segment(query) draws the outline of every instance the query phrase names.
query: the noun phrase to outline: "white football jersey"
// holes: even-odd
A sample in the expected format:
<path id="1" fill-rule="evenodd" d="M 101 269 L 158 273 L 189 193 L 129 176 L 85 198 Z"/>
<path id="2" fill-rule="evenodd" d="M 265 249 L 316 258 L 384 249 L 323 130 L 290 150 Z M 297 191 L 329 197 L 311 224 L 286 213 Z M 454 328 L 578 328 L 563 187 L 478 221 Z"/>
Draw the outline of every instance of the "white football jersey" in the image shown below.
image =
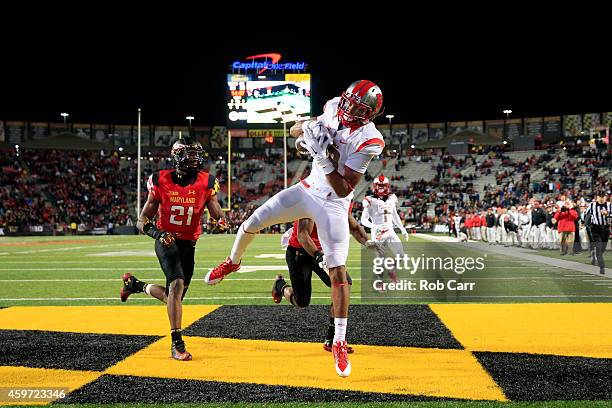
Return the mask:
<path id="1" fill-rule="evenodd" d="M 353 130 L 341 126 L 337 114 L 337 108 L 340 97 L 332 99 L 326 103 L 323 114 L 317 118 L 329 129 L 333 139 L 333 146 L 339 153 L 337 171 L 343 176 L 346 167 L 363 174 L 366 170 L 372 158 L 380 155 L 384 147 L 383 137 L 372 122 Z M 339 198 L 332 187 L 328 182 L 325 174 L 317 163 L 313 162 L 311 173 L 302 183 L 312 195 L 335 200 Z M 352 200 L 353 193 L 343 199 Z"/>
<path id="2" fill-rule="evenodd" d="M 371 220 L 372 224 L 379 226 L 388 226 L 393 228 L 394 220 L 393 216 L 396 212 L 397 198 L 396 194 L 390 194 L 386 201 L 376 197 L 370 196 L 365 197 L 363 201 L 364 212 L 367 211 L 367 214 Z"/>

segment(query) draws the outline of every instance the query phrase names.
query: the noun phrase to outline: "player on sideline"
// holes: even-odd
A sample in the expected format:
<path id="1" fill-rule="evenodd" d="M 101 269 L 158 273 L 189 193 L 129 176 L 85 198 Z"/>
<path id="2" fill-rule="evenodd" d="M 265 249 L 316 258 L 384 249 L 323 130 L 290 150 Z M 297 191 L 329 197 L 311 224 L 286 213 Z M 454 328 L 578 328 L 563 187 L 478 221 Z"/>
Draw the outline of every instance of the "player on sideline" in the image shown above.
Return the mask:
<path id="1" fill-rule="evenodd" d="M 195 246 L 201 232 L 201 219 L 205 206 L 221 230 L 228 226 L 223 218 L 223 213 L 217 200 L 218 182 L 215 177 L 202 170 L 204 163 L 204 151 L 200 143 L 187 137 L 178 139 L 172 146 L 171 156 L 175 169 L 162 170 L 151 175 L 147 183 L 148 197 L 139 217 L 137 226 L 140 231 L 155 239 L 155 252 L 166 278 L 166 286 L 144 283 L 128 273 L 123 274 L 123 286 L 120 293 L 121 302 L 125 302 L 131 294 L 143 292 L 167 304 L 167 309 L 171 331 L 171 354 L 174 359 L 185 361 L 191 360 L 192 356 L 186 349 L 181 333 L 182 323 L 182 301 L 186 293 L 193 275 L 194 267 Z M 151 220 L 156 214 L 158 219 L 155 225 Z"/>
<path id="2" fill-rule="evenodd" d="M 310 303 L 312 291 L 311 280 L 313 271 L 327 287 L 331 287 L 331 281 L 329 275 L 323 268 L 324 258 L 315 223 L 310 219 L 301 219 L 295 221 L 293 226 L 283 236 L 282 243 L 286 250 L 286 258 L 291 284 L 287 283 L 281 274 L 277 275 L 272 290 L 272 298 L 275 303 L 280 303 L 283 298 L 293 305 L 299 308 L 307 307 Z M 368 248 L 374 249 L 381 255 L 381 247 L 376 243 L 369 240 L 365 231 L 353 217 L 350 213 L 348 217 L 350 233 L 358 242 Z M 335 329 L 332 304 L 330 312 L 330 320 L 323 348 L 331 353 Z M 352 285 L 351 279 L 347 272 L 347 282 Z M 348 354 L 353 352 L 352 347 L 347 347 Z"/>
<path id="3" fill-rule="evenodd" d="M 405 253 L 400 240 L 394 230 L 394 226 L 398 228 L 407 242 L 409 237 L 400 217 L 397 212 L 397 196 L 391 193 L 390 180 L 382 174 L 374 180 L 372 186 L 373 196 L 367 196 L 362 200 L 363 209 L 361 220 L 363 226 L 371 229 L 371 240 L 382 244 L 384 249 L 392 253 L 393 258 L 399 254 L 403 258 Z M 395 271 L 391 271 L 388 276 L 395 282 L 397 278 Z"/>
<path id="4" fill-rule="evenodd" d="M 334 307 L 335 327 L 334 343 L 332 349 L 337 373 L 344 378 L 350 374 L 351 366 L 348 356 L 346 337 L 350 291 L 346 269 L 349 244 L 348 212 L 354 188 L 361 179 L 371 160 L 381 154 L 384 147 L 383 137 L 371 121 L 382 112 L 383 95 L 379 87 L 371 81 L 362 80 L 352 83 L 342 95 L 327 102 L 323 114 L 316 119 L 296 123 L 290 130 L 292 137 L 303 138 L 298 144 L 310 153 L 313 160 L 311 174 L 300 183 L 278 193 L 257 209 L 240 227 L 229 257 L 206 275 L 205 280 L 208 284 L 216 284 L 230 273 L 238 270 L 244 253 L 259 231 L 271 225 L 293 221 L 297 219 L 310 218 L 315 222 L 332 284 L 332 298 Z"/>

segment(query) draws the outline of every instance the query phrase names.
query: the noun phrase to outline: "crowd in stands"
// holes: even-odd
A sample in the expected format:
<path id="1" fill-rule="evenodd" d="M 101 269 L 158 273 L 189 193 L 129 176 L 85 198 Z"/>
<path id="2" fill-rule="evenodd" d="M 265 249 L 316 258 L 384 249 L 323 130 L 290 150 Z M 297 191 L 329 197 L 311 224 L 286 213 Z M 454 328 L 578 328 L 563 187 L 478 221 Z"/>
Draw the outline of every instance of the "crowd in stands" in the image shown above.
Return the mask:
<path id="1" fill-rule="evenodd" d="M 591 197 L 594 188 L 612 190 L 612 179 L 611 175 L 599 176 L 602 169 L 612 167 L 612 157 L 605 150 L 596 152 L 586 149 L 569 151 L 562 157 L 561 153 L 562 149 L 552 150 L 538 156 L 534 155 L 524 160 L 513 160 L 502 152 L 489 152 L 488 158 L 478 164 L 472 155 L 459 158 L 443 154 L 432 166 L 437 175 L 431 180 L 417 180 L 394 192 L 400 199 L 400 217 L 408 224 L 417 225 L 428 228 L 435 224 L 447 224 L 450 216 L 460 210 L 483 211 L 490 207 L 508 208 L 519 205 L 527 205 L 530 199 L 535 198 L 548 201 L 553 195 L 563 193 L 575 201 L 583 197 Z M 474 181 L 485 175 L 495 175 L 495 184 L 485 185 L 482 193 L 474 187 Z M 531 181 L 531 175 L 537 168 L 545 173 L 541 181 Z M 474 174 L 463 175 L 460 170 L 470 165 L 474 166 Z M 492 174 L 494 160 L 502 165 Z"/>
<path id="2" fill-rule="evenodd" d="M 0 166 L 2 170 L 0 177 L 0 227 L 7 231 L 14 230 L 27 231 L 31 227 L 44 227 L 49 230 L 64 233 L 74 229 L 73 226 L 82 231 L 97 228 L 113 229 L 114 225 L 126 225 L 129 217 L 126 189 L 130 172 L 121 168 L 118 154 L 95 151 L 58 150 L 27 150 L 11 148 L 0 150 Z"/>
<path id="3" fill-rule="evenodd" d="M 452 156 L 439 151 L 419 156 L 417 160 L 432 165 L 433 178 L 413 181 L 394 191 L 399 198 L 399 214 L 406 226 L 430 229 L 434 225 L 448 225 L 451 231 L 456 230 L 451 219 L 459 214 L 480 214 L 491 209 L 525 208 L 536 199 L 543 203 L 556 202 L 562 194 L 575 202 L 588 198 L 595 187 L 612 190 L 612 183 L 609 171 L 612 159 L 606 150 L 595 150 L 579 147 L 557 148 L 521 159 L 514 159 L 502 149 L 490 148 L 478 155 Z M 83 230 L 135 224 L 136 161 L 126 153 L 95 151 L 15 149 L 0 149 L 0 228 L 13 227 L 25 232 L 29 227 L 44 225 L 58 232 L 67 232 L 75 223 Z M 279 152 L 268 151 L 257 154 L 234 153 L 232 157 L 232 185 L 231 210 L 227 215 L 232 232 L 252 213 L 259 203 L 284 188 L 283 157 Z M 152 172 L 172 166 L 166 151 L 144 153 L 141 198 L 146 201 L 146 180 Z M 221 187 L 219 197 L 222 208 L 227 207 L 227 156 L 210 155 L 208 170 L 219 179 Z M 384 168 L 387 160 L 394 159 L 395 176 L 391 182 L 405 179 L 401 173 L 409 160 L 415 160 L 415 156 L 399 157 L 394 152 L 381 158 Z M 478 189 L 475 183 L 484 176 L 495 182 Z M 357 199 L 353 210 L 358 220 L 362 208 Z M 536 170 L 542 174 L 536 181 L 531 179 Z M 289 161 L 296 159 L 291 148 Z M 276 225 L 268 231 L 281 231 Z M 366 173 L 365 179 L 369 181 L 373 175 Z M 466 175 L 465 168 L 474 169 Z"/>

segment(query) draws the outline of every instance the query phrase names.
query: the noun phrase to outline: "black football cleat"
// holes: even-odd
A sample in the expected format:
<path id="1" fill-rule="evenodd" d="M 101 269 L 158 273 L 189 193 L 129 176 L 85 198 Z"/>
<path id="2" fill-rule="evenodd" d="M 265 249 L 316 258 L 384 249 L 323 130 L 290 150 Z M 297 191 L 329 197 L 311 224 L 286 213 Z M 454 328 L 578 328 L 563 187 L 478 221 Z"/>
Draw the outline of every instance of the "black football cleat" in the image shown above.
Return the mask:
<path id="1" fill-rule="evenodd" d="M 120 297 L 122 302 L 126 302 L 129 296 L 134 293 L 140 293 L 143 291 L 144 283 L 135 278 L 130 272 L 123 274 L 122 278 L 123 282 L 123 286 L 120 291 Z"/>
<path id="2" fill-rule="evenodd" d="M 287 286 L 286 282 L 281 274 L 280 274 L 276 276 L 274 284 L 271 292 L 273 301 L 278 304 L 282 301 L 284 288 Z"/>
<path id="3" fill-rule="evenodd" d="M 171 349 L 171 354 L 173 359 L 181 361 L 188 361 L 192 360 L 192 356 L 186 349 L 184 340 L 177 340 L 172 342 Z"/>

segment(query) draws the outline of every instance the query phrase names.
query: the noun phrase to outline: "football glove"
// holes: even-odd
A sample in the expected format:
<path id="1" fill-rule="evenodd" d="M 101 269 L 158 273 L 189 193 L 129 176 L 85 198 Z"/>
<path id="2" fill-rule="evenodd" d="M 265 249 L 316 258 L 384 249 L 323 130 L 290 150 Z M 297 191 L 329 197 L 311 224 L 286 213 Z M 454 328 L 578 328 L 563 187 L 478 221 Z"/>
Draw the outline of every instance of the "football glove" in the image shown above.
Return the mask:
<path id="1" fill-rule="evenodd" d="M 327 272 L 329 272 L 328 271 L 325 259 L 323 252 L 319 251 L 318 250 L 315 254 L 315 265 L 319 266 L 321 269 Z"/>
<path id="2" fill-rule="evenodd" d="M 229 229 L 229 225 L 225 219 L 223 218 L 218 219 L 220 220 L 212 220 L 214 221 L 212 222 L 216 224 L 216 229 L 219 231 L 224 232 L 228 230 Z"/>
<path id="3" fill-rule="evenodd" d="M 304 133 L 303 141 L 300 143 L 301 147 L 308 151 L 314 162 L 318 164 L 326 175 L 332 173 L 335 169 L 334 164 L 328 156 L 327 148 L 333 143 L 333 138 L 326 127 L 320 122 L 309 121 L 304 123 L 303 127 Z"/>

